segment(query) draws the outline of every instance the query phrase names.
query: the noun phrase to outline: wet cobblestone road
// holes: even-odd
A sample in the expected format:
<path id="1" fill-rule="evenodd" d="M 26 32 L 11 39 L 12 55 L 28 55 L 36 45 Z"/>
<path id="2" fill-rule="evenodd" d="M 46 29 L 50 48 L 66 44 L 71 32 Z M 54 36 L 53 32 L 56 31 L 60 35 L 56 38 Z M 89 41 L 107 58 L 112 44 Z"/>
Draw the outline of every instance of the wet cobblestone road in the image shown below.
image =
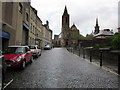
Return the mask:
<path id="1" fill-rule="evenodd" d="M 64 48 L 53 48 L 55 49 L 47 50 L 43 50 L 42 54 L 39 58 L 35 59 L 33 63 L 32 64 L 28 64 L 26 68 L 23 70 L 14 70 L 8 69 L 7 71 L 6 80 L 11 79 L 15 80 L 6 88 L 118 88 L 119 83 L 118 79 L 120 78 L 118 76 L 106 71 L 101 68 L 96 66 L 91 63 L 88 62 L 83 59 L 76 56 L 70 53 Z"/>

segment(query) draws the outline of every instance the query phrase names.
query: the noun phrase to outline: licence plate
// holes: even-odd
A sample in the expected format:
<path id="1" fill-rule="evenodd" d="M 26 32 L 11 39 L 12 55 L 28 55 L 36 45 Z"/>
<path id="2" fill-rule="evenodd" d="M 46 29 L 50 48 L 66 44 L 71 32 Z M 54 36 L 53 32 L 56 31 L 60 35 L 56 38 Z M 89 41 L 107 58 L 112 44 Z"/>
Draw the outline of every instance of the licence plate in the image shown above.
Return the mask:
<path id="1" fill-rule="evenodd" d="M 7 67 L 11 67 L 11 64 L 7 64 Z"/>

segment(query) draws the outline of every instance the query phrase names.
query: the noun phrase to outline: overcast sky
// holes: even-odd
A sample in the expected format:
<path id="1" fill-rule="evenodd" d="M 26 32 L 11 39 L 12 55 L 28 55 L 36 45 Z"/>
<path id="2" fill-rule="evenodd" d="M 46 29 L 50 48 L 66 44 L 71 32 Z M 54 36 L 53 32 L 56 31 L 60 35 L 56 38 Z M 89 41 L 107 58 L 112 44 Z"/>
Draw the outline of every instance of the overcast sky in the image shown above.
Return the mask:
<path id="1" fill-rule="evenodd" d="M 120 0 L 31 0 L 31 5 L 38 11 L 38 15 L 45 25 L 47 19 L 49 22 L 50 29 L 53 30 L 53 34 L 59 34 L 61 31 L 62 16 L 64 11 L 65 5 L 67 6 L 67 9 L 70 16 L 70 28 L 74 22 L 75 24 L 79 30 L 81 34 L 85 36 L 86 34 L 90 34 L 94 28 L 96 22 L 96 18 L 98 18 L 99 25 L 101 30 L 108 28 L 106 29 L 114 29 L 112 30 L 117 31 L 118 25 L 118 1 Z"/>

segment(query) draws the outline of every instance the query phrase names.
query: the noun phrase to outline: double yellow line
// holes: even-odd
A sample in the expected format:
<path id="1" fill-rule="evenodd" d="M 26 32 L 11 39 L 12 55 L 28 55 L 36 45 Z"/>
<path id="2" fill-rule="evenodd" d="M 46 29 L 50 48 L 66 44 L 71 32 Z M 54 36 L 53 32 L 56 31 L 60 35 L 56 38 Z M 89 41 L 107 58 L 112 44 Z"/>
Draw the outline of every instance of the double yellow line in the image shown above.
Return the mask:
<path id="1" fill-rule="evenodd" d="M 89 63 L 91 63 L 99 67 L 100 67 L 105 70 L 115 75 L 120 76 L 120 74 L 117 73 L 103 66 L 101 66 L 93 62 L 89 62 L 89 61 L 85 59 L 83 59 Z M 78 57 L 80 57 L 75 54 L 74 55 Z"/>
<path id="2" fill-rule="evenodd" d="M 99 66 L 99 65 L 93 62 L 91 63 L 99 67 L 100 67 L 105 70 L 109 72 L 118 76 L 120 76 L 119 74 L 103 66 Z"/>

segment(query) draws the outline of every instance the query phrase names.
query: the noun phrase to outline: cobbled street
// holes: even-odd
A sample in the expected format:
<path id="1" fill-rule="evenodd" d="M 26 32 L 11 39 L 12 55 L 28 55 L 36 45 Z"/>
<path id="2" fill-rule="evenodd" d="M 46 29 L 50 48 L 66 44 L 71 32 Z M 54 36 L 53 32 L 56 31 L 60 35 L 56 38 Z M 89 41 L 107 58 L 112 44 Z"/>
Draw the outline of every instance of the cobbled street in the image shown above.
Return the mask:
<path id="1" fill-rule="evenodd" d="M 118 79 L 120 78 L 118 76 L 106 71 L 100 67 L 94 65 L 81 58 L 74 55 L 75 54 L 70 53 L 64 48 L 54 48 L 50 50 L 44 50 L 42 51 L 42 55 L 38 58 L 34 59 L 34 61 L 32 64 L 28 64 L 24 70 L 7 69 L 6 77 L 6 81 L 10 79 L 13 79 L 13 82 L 6 88 L 118 88 L 119 83 Z"/>

